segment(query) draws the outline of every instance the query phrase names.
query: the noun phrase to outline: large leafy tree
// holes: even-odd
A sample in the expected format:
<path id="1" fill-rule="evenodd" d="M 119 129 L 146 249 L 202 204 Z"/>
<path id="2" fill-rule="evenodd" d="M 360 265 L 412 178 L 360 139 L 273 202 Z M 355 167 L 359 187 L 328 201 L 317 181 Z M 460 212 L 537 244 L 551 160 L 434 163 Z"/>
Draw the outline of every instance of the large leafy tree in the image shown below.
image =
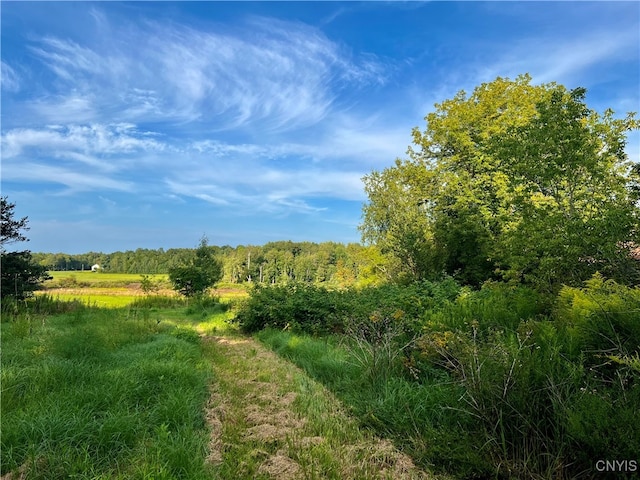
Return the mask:
<path id="1" fill-rule="evenodd" d="M 8 196 L 0 197 L 1 224 L 0 247 L 0 276 L 1 280 L 0 291 L 2 298 L 11 297 L 18 299 L 23 299 L 31 294 L 45 280 L 49 278 L 46 268 L 33 262 L 30 250 L 14 251 L 7 251 L 5 246 L 15 243 L 29 241 L 23 232 L 29 229 L 27 216 L 20 219 L 14 219 L 15 204 L 8 201 Z"/>
<path id="2" fill-rule="evenodd" d="M 212 248 L 208 246 L 207 237 L 203 237 L 194 255 L 183 264 L 173 267 L 169 269 L 169 278 L 175 290 L 187 297 L 191 297 L 201 295 L 208 289 L 216 284 L 223 277 L 223 264 L 214 255 Z"/>
<path id="3" fill-rule="evenodd" d="M 409 148 L 408 158 L 381 172 L 374 172 L 364 178 L 369 201 L 364 207 L 363 238 L 378 245 L 400 261 L 409 275 L 419 278 L 445 272 L 455 275 L 463 282 L 478 285 L 489 278 L 504 278 L 527 282 L 546 289 L 565 283 L 577 283 L 596 270 L 608 270 L 611 275 L 629 271 L 629 257 L 623 246 L 633 243 L 637 230 L 638 219 L 625 152 L 626 132 L 639 126 L 632 113 L 623 119 L 615 119 L 610 109 L 601 116 L 586 107 L 584 89 L 569 90 L 557 84 L 532 85 L 529 75 L 512 80 L 499 78 L 493 82 L 479 85 L 469 97 L 464 91 L 436 106 L 435 111 L 426 117 L 426 130 L 413 130 L 414 146 Z"/>
<path id="4" fill-rule="evenodd" d="M 632 193 L 628 188 L 630 169 L 625 153 L 625 132 L 639 125 L 632 116 L 617 120 L 609 109 L 602 116 L 587 108 L 584 100 L 586 91 L 581 87 L 567 92 L 562 86 L 552 89 L 548 98 L 537 104 L 537 114 L 527 125 L 511 128 L 503 135 L 492 140 L 490 149 L 509 179 L 510 216 L 504 219 L 501 233 L 496 244 L 496 258 L 507 275 L 521 276 L 525 281 L 550 288 L 559 282 L 578 284 L 598 270 L 621 281 L 637 281 L 636 275 L 628 276 L 634 262 L 627 247 L 635 241 L 638 223 L 638 209 Z"/>

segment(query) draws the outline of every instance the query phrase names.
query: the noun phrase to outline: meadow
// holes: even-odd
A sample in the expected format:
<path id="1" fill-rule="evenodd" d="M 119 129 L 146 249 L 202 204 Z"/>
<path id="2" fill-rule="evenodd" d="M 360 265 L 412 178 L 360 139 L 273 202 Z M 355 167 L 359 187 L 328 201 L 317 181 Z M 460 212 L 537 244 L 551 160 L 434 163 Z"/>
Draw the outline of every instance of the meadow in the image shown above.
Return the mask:
<path id="1" fill-rule="evenodd" d="M 426 473 L 387 441 L 361 426 L 325 387 L 289 362 L 274 355 L 252 337 L 242 334 L 232 322 L 242 292 L 223 290 L 229 293 L 188 300 L 175 296 L 149 295 L 137 296 L 125 306 L 100 307 L 91 301 L 91 289 L 109 289 L 97 282 L 79 288 L 74 300 L 61 300 L 52 287 L 20 305 L 6 305 L 2 318 L 2 429 L 0 459 L 2 480 L 88 478 L 94 479 L 315 478 L 427 478 Z M 107 278 L 112 284 L 124 279 L 120 276 Z"/>
<path id="2" fill-rule="evenodd" d="M 55 302 L 62 313 L 42 315 L 24 314 L 2 323 L 3 368 L 2 373 L 2 472 L 16 471 L 15 478 L 208 478 L 204 458 L 208 436 L 202 416 L 202 405 L 207 399 L 211 371 L 198 345 L 198 336 L 193 329 L 178 326 L 158 313 L 89 307 L 79 302 Z"/>
<path id="3" fill-rule="evenodd" d="M 640 289 L 623 286 L 597 275 L 580 288 L 564 288 L 556 295 L 544 295 L 526 287 L 487 283 L 480 291 L 462 287 L 452 280 L 354 289 L 331 290 L 308 284 L 256 286 L 249 291 L 222 286 L 211 296 L 187 300 L 174 294 L 140 293 L 137 275 L 76 274 L 73 300 L 63 300 L 57 292 L 68 288 L 69 275 L 58 274 L 41 293 L 16 310 L 2 312 L 2 470 L 3 480 L 14 478 L 491 478 L 591 478 L 608 474 L 596 471 L 595 460 L 624 462 L 628 469 L 639 464 L 640 426 L 636 420 L 640 399 Z M 111 299 L 127 299 L 121 305 L 99 306 L 93 299 L 97 291 L 111 292 Z M 636 470 L 609 472 L 611 478 L 631 478 Z M 161 287 L 164 276 L 153 277 Z"/>
<path id="4" fill-rule="evenodd" d="M 49 272 L 51 279 L 44 282 L 42 289 L 36 292 L 37 295 L 47 295 L 61 301 L 70 301 L 77 300 L 91 306 L 110 308 L 118 308 L 125 307 L 148 295 L 161 296 L 175 298 L 179 303 L 179 295 L 171 289 L 167 274 L 151 274 L 147 275 L 119 273 L 92 272 L 88 270 L 83 271 L 53 271 Z M 245 297 L 247 293 L 247 287 L 221 283 L 211 294 L 228 299 Z M 149 290 L 145 291 L 143 285 L 143 277 L 149 282 Z"/>

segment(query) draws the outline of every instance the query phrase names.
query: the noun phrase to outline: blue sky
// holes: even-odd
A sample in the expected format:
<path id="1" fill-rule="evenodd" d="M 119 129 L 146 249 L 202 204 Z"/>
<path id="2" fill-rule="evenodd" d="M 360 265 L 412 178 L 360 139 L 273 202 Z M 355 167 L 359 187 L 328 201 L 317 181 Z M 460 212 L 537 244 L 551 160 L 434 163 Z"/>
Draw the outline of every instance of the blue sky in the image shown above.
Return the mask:
<path id="1" fill-rule="evenodd" d="M 600 111 L 610 107 L 619 115 L 640 109 L 640 4 L 636 2 L 523 2 L 362 2 L 192 2 L 1 2 L 2 103 L 2 193 L 15 203 L 17 216 L 29 216 L 31 251 L 76 253 L 147 248 L 195 247 L 204 233 L 212 244 L 262 244 L 273 240 L 358 242 L 363 194 L 361 176 L 391 165 L 396 157 L 404 157 L 415 125 L 424 128 L 424 118 L 436 103 L 495 78 L 530 72 L 535 83 L 555 81 L 569 87 L 586 86 L 588 106 Z M 640 161 L 638 133 L 629 136 L 628 156 Z"/>

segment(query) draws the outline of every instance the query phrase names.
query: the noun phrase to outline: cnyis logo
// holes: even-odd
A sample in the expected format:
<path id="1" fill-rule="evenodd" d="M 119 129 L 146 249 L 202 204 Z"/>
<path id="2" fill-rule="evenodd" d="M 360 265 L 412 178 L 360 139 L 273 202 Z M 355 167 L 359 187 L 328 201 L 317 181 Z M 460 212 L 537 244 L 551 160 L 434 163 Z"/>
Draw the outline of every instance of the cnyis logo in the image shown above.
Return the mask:
<path id="1" fill-rule="evenodd" d="M 595 465 L 596 471 L 601 472 L 616 472 L 627 473 L 638 472 L 638 462 L 635 460 L 598 460 Z"/>

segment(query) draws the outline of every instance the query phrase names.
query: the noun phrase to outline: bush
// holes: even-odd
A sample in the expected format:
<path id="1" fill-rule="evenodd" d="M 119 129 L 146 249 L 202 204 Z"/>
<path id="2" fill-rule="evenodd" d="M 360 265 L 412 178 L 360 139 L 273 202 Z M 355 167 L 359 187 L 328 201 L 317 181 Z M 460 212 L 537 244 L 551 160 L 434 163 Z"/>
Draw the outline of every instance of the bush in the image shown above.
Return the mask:
<path id="1" fill-rule="evenodd" d="M 545 478 L 556 477 L 565 466 L 565 456 L 568 443 L 563 421 L 567 405 L 581 385 L 583 378 L 582 369 L 565 361 L 562 355 L 562 348 L 544 322 L 523 321 L 516 331 L 491 330 L 482 338 L 475 333 L 444 333 L 436 332 L 421 339 L 420 344 L 431 360 L 446 370 L 463 389 L 464 410 L 477 419 L 477 435 L 483 439 L 481 448 L 485 456 L 491 459 L 498 473 L 507 477 L 530 478 L 538 475 Z"/>
<path id="2" fill-rule="evenodd" d="M 482 335 L 492 330 L 508 329 L 512 331 L 516 330 L 522 320 L 548 317 L 551 313 L 553 302 L 549 297 L 526 287 L 492 283 L 487 283 L 478 291 L 462 290 L 460 294 L 455 300 L 431 307 L 423 313 L 422 320 L 427 329 L 471 332 L 473 327 L 478 335 Z"/>
<path id="3" fill-rule="evenodd" d="M 612 354 L 626 357 L 638 354 L 640 350 L 640 287 L 632 288 L 618 284 L 612 280 L 605 280 L 601 275 L 597 274 L 585 283 L 584 289 L 565 287 L 559 292 L 557 311 L 558 317 L 578 342 L 574 346 L 574 353 L 588 351 L 592 357 Z"/>
<path id="4" fill-rule="evenodd" d="M 364 424 L 398 440 L 416 460 L 468 478 L 587 478 L 594 474 L 594 458 L 633 459 L 640 441 L 640 425 L 635 419 L 640 399 L 640 289 L 622 286 L 596 275 L 581 288 L 563 288 L 556 300 L 525 287 L 487 283 L 479 292 L 462 289 L 452 279 L 439 283 L 424 282 L 403 286 L 389 285 L 359 290 L 328 291 L 319 287 L 294 285 L 256 288 L 240 310 L 237 321 L 248 331 L 262 330 L 266 326 L 309 333 L 337 332 L 341 335 L 315 339 L 272 330 L 261 331 L 260 338 L 334 390 Z"/>
<path id="5" fill-rule="evenodd" d="M 357 320 L 350 323 L 347 327 L 347 340 L 346 345 L 352 360 L 363 373 L 366 379 L 375 384 L 387 382 L 392 376 L 400 376 L 402 369 L 405 350 L 409 349 L 414 343 L 414 337 L 408 331 L 401 321 L 405 313 L 401 310 L 397 310 L 390 315 L 375 311 L 367 320 Z"/>
<path id="6" fill-rule="evenodd" d="M 314 334 L 342 333 L 355 322 L 365 322 L 374 314 L 386 316 L 401 312 L 401 323 L 411 330 L 418 332 L 421 327 L 419 320 L 425 309 L 447 304 L 455 299 L 461 290 L 460 286 L 451 278 L 439 283 L 424 281 L 407 286 L 387 285 L 362 289 L 332 290 L 309 284 L 293 284 L 268 286 L 256 285 L 250 293 L 250 298 L 241 305 L 235 319 L 242 329 L 248 332 L 255 332 L 268 327 L 282 329 L 287 329 Z"/>
<path id="7" fill-rule="evenodd" d="M 249 299 L 242 303 L 236 316 L 235 320 L 245 332 L 255 332 L 268 327 L 280 329 L 289 329 L 314 333 L 327 333 L 340 327 L 340 319 L 346 315 L 343 293 L 308 284 L 290 284 L 286 285 L 265 286 L 257 285 L 252 291 Z"/>
<path id="8" fill-rule="evenodd" d="M 633 458 L 633 450 L 640 442 L 640 429 L 632 417 L 640 399 L 639 312 L 639 292 L 596 276 L 581 289 L 564 287 L 561 292 L 553 315 L 547 315 L 548 301 L 523 288 L 489 286 L 463 297 L 439 310 L 428 312 L 425 317 L 429 319 L 425 332 L 417 341 L 411 358 L 420 378 L 434 377 L 434 366 L 452 377 L 464 390 L 465 411 L 478 420 L 476 434 L 484 440 L 479 446 L 495 467 L 496 473 L 508 477 L 574 478 L 593 471 L 593 458 Z"/>

